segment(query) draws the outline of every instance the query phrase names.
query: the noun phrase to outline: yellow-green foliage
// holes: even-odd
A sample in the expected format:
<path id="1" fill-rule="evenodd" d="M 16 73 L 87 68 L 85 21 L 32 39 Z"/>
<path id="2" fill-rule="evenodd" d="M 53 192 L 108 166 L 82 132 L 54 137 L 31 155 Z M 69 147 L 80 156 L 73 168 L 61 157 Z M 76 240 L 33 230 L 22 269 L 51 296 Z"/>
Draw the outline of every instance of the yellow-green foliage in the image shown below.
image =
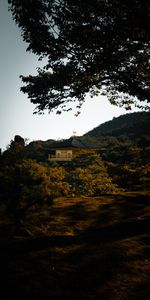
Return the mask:
<path id="1" fill-rule="evenodd" d="M 67 174 L 64 168 L 60 166 L 56 166 L 58 167 L 51 167 L 47 168 L 48 170 L 50 185 L 50 193 L 52 197 L 56 197 L 62 195 L 67 195 L 69 191 L 69 184 L 66 182 L 65 181 L 66 174 Z"/>
<path id="2" fill-rule="evenodd" d="M 76 194 L 86 195 L 89 196 L 93 196 L 98 195 L 104 193 L 110 193 L 118 190 L 116 185 L 112 183 L 112 179 L 111 178 L 108 174 L 106 168 L 103 163 L 103 162 L 99 156 L 94 153 L 86 152 L 88 153 L 82 153 L 77 157 L 74 160 L 74 168 L 70 171 L 69 178 L 70 185 L 72 186 L 72 192 Z"/>
<path id="3" fill-rule="evenodd" d="M 61 167 L 54 168 L 50 168 L 46 165 L 40 164 L 33 160 L 29 159 L 27 160 L 22 160 L 14 164 L 7 166 L 1 170 L 0 174 L 1 178 L 2 197 L 5 201 L 10 209 L 11 212 L 15 213 L 20 210 L 25 211 L 32 206 L 37 204 L 41 204 L 46 201 L 50 201 L 54 198 L 60 195 L 66 195 L 68 188 L 68 184 L 63 181 L 65 176 L 65 170 Z"/>
<path id="4" fill-rule="evenodd" d="M 130 190 L 138 190 L 149 189 L 150 179 L 150 164 L 148 163 L 145 164 L 141 166 L 132 165 L 128 164 L 117 164 L 110 162 L 108 162 L 106 163 L 108 171 L 110 175 L 113 179 L 113 182 L 117 183 L 120 187 Z"/>
<path id="5" fill-rule="evenodd" d="M 66 168 L 62 166 L 49 166 L 45 164 L 39 163 L 31 159 L 24 159 L 12 164 L 6 165 L 1 171 L 1 187 L 3 199 L 8 203 L 10 208 L 14 211 L 20 209 L 20 208 L 25 210 L 36 204 L 41 204 L 46 201 L 50 201 L 59 196 L 67 196 L 73 194 L 80 195 L 93 196 L 106 193 L 111 193 L 117 190 L 117 186 L 112 183 L 112 179 L 108 174 L 103 162 L 99 156 L 87 151 L 84 151 L 73 160 L 69 168 Z"/>

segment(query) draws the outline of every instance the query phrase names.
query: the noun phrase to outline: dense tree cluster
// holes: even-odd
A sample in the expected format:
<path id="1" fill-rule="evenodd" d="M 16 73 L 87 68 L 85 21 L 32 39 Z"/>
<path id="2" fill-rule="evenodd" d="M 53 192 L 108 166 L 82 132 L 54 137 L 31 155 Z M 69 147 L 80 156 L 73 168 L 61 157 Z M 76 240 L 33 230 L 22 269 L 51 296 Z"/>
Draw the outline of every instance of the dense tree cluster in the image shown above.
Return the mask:
<path id="1" fill-rule="evenodd" d="M 69 174 L 69 176 L 68 180 L 71 186 L 73 194 L 91 196 L 97 196 L 101 194 L 105 194 L 112 193 L 119 191 L 119 189 L 116 184 L 112 183 L 112 179 L 109 175 L 105 166 L 104 163 L 99 155 L 86 151 L 79 154 L 72 162 L 71 171 Z"/>
<path id="2" fill-rule="evenodd" d="M 113 183 L 111 178 L 108 174 L 105 166 L 99 156 L 86 151 L 75 158 L 72 162 L 65 165 L 64 166 L 56 163 L 51 164 L 44 157 L 44 161 L 38 161 L 36 159 L 36 154 L 38 160 L 40 156 L 36 151 L 35 144 L 31 152 L 28 153 L 28 147 L 25 143 L 23 137 L 15 136 L 14 140 L 12 140 L 8 148 L 1 156 L 0 173 L 0 199 L 7 208 L 9 213 L 11 213 L 15 218 L 17 225 L 20 224 L 21 219 L 25 216 L 28 210 L 34 207 L 44 206 L 46 202 L 49 206 L 55 198 L 61 196 L 69 196 L 78 195 L 95 196 L 104 193 L 106 194 L 112 192 L 112 193 L 117 191 L 117 186 Z M 32 158 L 35 155 L 35 159 Z M 30 154 L 31 158 L 28 155 Z"/>
<path id="3" fill-rule="evenodd" d="M 88 92 L 92 96 L 100 94 L 106 94 L 111 103 L 121 106 L 125 106 L 128 110 L 133 103 L 148 108 L 148 104 L 150 100 L 150 68 L 149 64 L 150 56 L 150 0 L 63 0 L 59 1 L 53 0 L 8 0 L 9 6 L 12 12 L 13 17 L 20 28 L 23 39 L 27 42 L 28 46 L 27 50 L 33 52 L 41 59 L 46 58 L 46 63 L 42 70 L 40 67 L 36 76 L 22 76 L 22 80 L 25 85 L 20 89 L 27 94 L 32 103 L 36 105 L 37 112 L 56 109 L 59 114 L 62 110 L 70 110 L 72 102 L 76 102 L 79 110 Z M 142 101 L 137 104 L 138 100 Z"/>
<path id="4" fill-rule="evenodd" d="M 14 216 L 17 226 L 21 224 L 21 220 L 27 215 L 28 210 L 40 208 L 44 205 L 48 206 L 52 204 L 54 198 L 62 196 L 64 197 L 81 196 L 98 196 L 104 194 L 113 194 L 125 190 L 141 190 L 149 188 L 150 178 L 150 167 L 149 160 L 150 150 L 149 143 L 145 142 L 139 145 L 133 145 L 129 140 L 120 140 L 115 137 L 108 138 L 107 143 L 104 141 L 106 147 L 110 142 L 111 148 L 104 147 L 104 152 L 100 150 L 97 153 L 86 150 L 82 150 L 71 162 L 63 162 L 59 163 L 49 162 L 44 153 L 46 153 L 41 141 L 33 142 L 27 145 L 22 137 L 16 135 L 6 150 L 2 153 L 0 161 L 0 197 L 1 205 L 6 206 L 8 213 Z M 50 141 L 46 141 L 44 145 L 46 148 Z"/>

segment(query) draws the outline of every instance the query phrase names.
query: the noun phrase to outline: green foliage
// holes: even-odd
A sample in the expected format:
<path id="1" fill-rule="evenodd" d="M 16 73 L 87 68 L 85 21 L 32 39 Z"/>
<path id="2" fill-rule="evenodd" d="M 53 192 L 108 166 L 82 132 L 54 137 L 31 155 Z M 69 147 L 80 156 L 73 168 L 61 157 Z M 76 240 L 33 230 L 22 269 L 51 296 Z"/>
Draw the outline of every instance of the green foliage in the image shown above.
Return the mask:
<path id="1" fill-rule="evenodd" d="M 25 215 L 28 209 L 34 206 L 43 205 L 46 201 L 50 204 L 53 199 L 54 198 L 60 195 L 66 195 L 68 190 L 68 184 L 63 181 L 65 176 L 65 171 L 62 167 L 54 168 L 50 168 L 45 165 L 40 164 L 35 161 L 30 159 L 26 160 L 24 159 L 11 165 L 7 165 L 1 169 L 0 175 L 1 195 L 1 201 L 5 202 L 9 211 L 14 215 L 17 220 L 20 220 L 21 217 Z"/>
<path id="2" fill-rule="evenodd" d="M 13 214 L 16 220 L 20 220 L 27 212 L 32 207 L 41 207 L 46 203 L 51 203 L 54 198 L 61 196 L 83 195 L 88 196 L 97 196 L 101 194 L 115 193 L 122 189 L 129 190 L 148 190 L 150 182 L 150 172 L 149 159 L 150 155 L 149 132 L 149 113 L 135 113 L 122 116 L 104 124 L 92 132 L 80 138 L 80 140 L 83 144 L 90 143 L 97 144 L 102 147 L 96 149 L 96 153 L 86 149 L 82 150 L 72 161 L 66 162 L 48 162 L 48 153 L 53 140 L 44 141 L 34 141 L 27 145 L 22 137 L 16 135 L 7 150 L 2 153 L 0 163 L 0 195 L 1 203 L 5 204 L 10 212 Z M 119 135 L 115 134 L 120 130 Z"/>
<path id="3" fill-rule="evenodd" d="M 3 153 L 2 156 L 2 160 L 4 164 L 10 164 L 15 163 L 15 162 L 20 160 L 21 159 L 32 159 L 37 161 L 38 162 L 46 162 L 47 160 L 48 151 L 51 144 L 55 140 L 49 140 L 45 141 L 39 140 L 28 143 L 25 142 L 26 140 L 19 136 L 15 136 L 13 141 L 12 139 L 11 141 L 7 148 Z"/>
<path id="4" fill-rule="evenodd" d="M 109 175 L 113 178 L 113 182 L 115 183 L 122 188 L 126 189 L 127 190 L 142 190 L 147 189 L 148 191 L 150 184 L 150 164 L 148 163 L 144 165 L 140 166 L 133 165 L 127 164 L 116 164 L 109 162 L 110 163 L 106 163 Z"/>
<path id="5" fill-rule="evenodd" d="M 31 206 L 35 203 L 39 203 L 49 198 L 50 196 L 49 182 L 49 178 L 48 174 L 47 167 L 40 165 L 34 160 L 23 160 L 12 165 L 6 166 L 2 169 L 1 178 L 1 182 L 3 182 L 4 197 L 8 202 L 10 207 L 15 210 L 22 207 L 26 209 Z"/>
<path id="6" fill-rule="evenodd" d="M 99 151 L 101 154 L 106 167 L 110 176 L 115 184 L 122 188 L 129 190 L 136 190 L 149 189 L 149 174 L 148 170 L 150 154 L 150 116 L 149 112 L 138 112 L 124 115 L 102 124 L 84 135 L 84 139 L 97 139 L 97 143 L 102 146 Z"/>
<path id="7" fill-rule="evenodd" d="M 7 149 L 7 150 L 4 151 L 3 156 L 3 160 L 2 160 L 4 164 L 12 164 L 19 160 L 20 159 L 24 158 L 25 152 L 24 154 L 25 146 L 25 140 L 20 136 L 16 135 L 14 138 L 14 140 L 11 140 L 10 144 Z"/>
<path id="8" fill-rule="evenodd" d="M 46 157 L 46 150 L 45 143 L 42 141 L 37 140 L 37 141 L 30 142 L 26 147 L 25 150 L 25 157 L 28 159 L 36 159 L 37 162 L 44 162 Z"/>
<path id="9" fill-rule="evenodd" d="M 23 39 L 28 45 L 27 50 L 32 52 L 39 56 L 39 59 L 47 58 L 47 63 L 43 69 L 38 68 L 38 75 L 21 76 L 25 85 L 21 88 L 24 93 L 27 93 L 32 103 L 36 104 L 37 112 L 43 112 L 45 109 L 50 111 L 54 109 L 59 113 L 63 110 L 69 110 L 72 102 L 77 101 L 77 108 L 80 108 L 88 91 L 92 97 L 99 94 L 106 94 L 111 103 L 117 105 L 130 109 L 133 103 L 137 105 L 136 96 L 139 101 L 145 101 L 145 104 L 138 104 L 147 108 L 147 104 L 150 100 L 150 71 L 149 67 L 150 27 L 150 4 L 149 0 L 113 0 L 109 1 L 105 0 L 101 1 L 89 0 L 61 0 L 63 1 L 47 0 L 8 0 L 9 6 L 11 10 L 15 21 L 21 29 Z"/>
<path id="10" fill-rule="evenodd" d="M 72 192 L 73 194 L 90 196 L 96 196 L 102 194 L 106 194 L 115 192 L 118 190 L 117 185 L 113 184 L 111 178 L 108 174 L 103 162 L 99 156 L 91 153 L 89 152 L 85 152 L 76 157 L 73 162 L 73 167 L 69 174 L 69 178 L 68 179 L 70 184 L 72 188 Z"/>
<path id="11" fill-rule="evenodd" d="M 50 182 L 50 194 L 52 197 L 53 198 L 60 196 L 67 196 L 69 192 L 70 188 L 68 182 L 66 182 L 66 178 L 67 174 L 66 170 L 62 167 L 60 166 L 56 166 L 58 167 L 47 167 L 48 169 L 49 178 Z"/>
<path id="12" fill-rule="evenodd" d="M 26 146 L 24 150 L 24 158 L 29 159 L 34 159 L 38 162 L 46 162 L 47 160 L 48 151 L 51 144 L 55 140 L 48 140 L 46 141 L 39 140 L 35 141 L 32 141 L 28 144 Z"/>

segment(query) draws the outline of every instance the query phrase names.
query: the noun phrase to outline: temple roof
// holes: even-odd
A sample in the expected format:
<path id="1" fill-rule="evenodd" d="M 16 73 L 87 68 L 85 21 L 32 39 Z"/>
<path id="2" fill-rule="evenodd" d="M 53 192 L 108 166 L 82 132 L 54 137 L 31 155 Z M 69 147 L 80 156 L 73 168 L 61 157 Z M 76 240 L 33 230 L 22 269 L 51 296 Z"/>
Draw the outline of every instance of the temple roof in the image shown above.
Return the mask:
<path id="1" fill-rule="evenodd" d="M 87 141 L 82 141 L 80 138 L 76 137 L 72 137 L 68 139 L 57 141 L 56 141 L 50 145 L 50 148 L 68 148 L 72 147 L 79 148 L 100 148 L 102 147 L 95 144 L 86 142 Z"/>

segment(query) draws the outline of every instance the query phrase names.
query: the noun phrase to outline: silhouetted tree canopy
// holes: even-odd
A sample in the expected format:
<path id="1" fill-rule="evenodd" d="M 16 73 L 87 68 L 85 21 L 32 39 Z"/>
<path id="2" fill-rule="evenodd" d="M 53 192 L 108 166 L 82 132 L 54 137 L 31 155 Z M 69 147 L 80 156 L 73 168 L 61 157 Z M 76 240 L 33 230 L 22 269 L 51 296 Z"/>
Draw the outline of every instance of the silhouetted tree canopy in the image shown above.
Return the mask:
<path id="1" fill-rule="evenodd" d="M 70 110 L 72 102 L 76 102 L 76 105 L 79 110 L 88 92 L 92 96 L 100 94 L 106 94 L 111 103 L 128 108 L 134 103 L 148 108 L 148 103 L 150 100 L 150 68 L 149 64 L 150 58 L 150 0 L 143 0 L 55 0 L 8 0 L 9 6 L 13 14 L 13 18 L 21 29 L 23 40 L 28 43 L 28 50 L 38 55 L 40 59 L 46 58 L 47 61 L 43 69 L 39 68 L 37 76 L 21 76 L 24 86 L 20 89 L 25 93 L 27 93 L 32 103 L 36 104 L 36 111 L 40 113 L 46 110 L 50 111 L 54 109 L 59 113 L 63 110 Z"/>

